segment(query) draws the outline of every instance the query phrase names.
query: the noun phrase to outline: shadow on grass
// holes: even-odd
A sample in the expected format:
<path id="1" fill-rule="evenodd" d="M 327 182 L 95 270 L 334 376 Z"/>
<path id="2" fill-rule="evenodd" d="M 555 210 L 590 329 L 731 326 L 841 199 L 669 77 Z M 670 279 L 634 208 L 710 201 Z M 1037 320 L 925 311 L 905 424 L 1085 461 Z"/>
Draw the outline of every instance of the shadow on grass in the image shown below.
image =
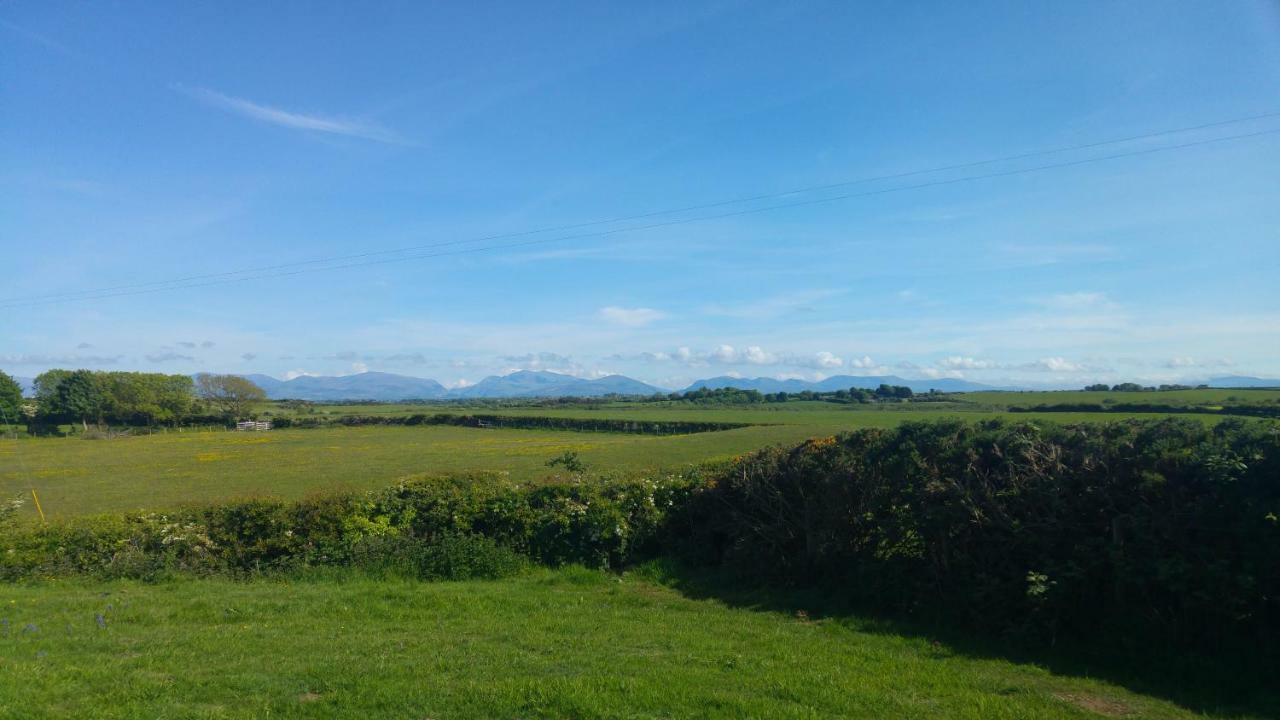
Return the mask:
<path id="1" fill-rule="evenodd" d="M 858 632 L 893 635 L 938 642 L 955 654 L 978 659 L 996 659 L 1037 665 L 1056 675 L 1100 679 L 1142 695 L 1163 699 L 1194 712 L 1222 717 L 1280 718 L 1280 652 L 1270 647 L 1265 655 L 1256 652 L 1229 652 L 1214 656 L 1170 652 L 1148 647 L 1123 647 L 1109 633 L 1096 638 L 1075 638 L 1041 646 L 999 637 L 985 637 L 949 623 L 890 617 L 843 601 L 831 592 L 820 588 L 774 588 L 751 585 L 726 570 L 699 567 L 673 560 L 656 560 L 633 569 L 636 575 L 673 589 L 692 599 L 714 599 L 732 607 L 836 621 Z"/>

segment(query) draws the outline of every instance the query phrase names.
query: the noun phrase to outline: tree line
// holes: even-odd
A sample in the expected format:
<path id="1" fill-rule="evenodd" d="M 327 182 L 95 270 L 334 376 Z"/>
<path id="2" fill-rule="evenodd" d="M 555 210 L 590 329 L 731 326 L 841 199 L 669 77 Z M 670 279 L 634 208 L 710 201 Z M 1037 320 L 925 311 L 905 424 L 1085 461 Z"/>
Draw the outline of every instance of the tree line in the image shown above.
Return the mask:
<path id="1" fill-rule="evenodd" d="M 812 401 L 817 400 L 840 403 L 869 403 L 915 399 L 917 395 L 910 387 L 884 384 L 874 389 L 853 388 L 830 391 L 805 390 L 796 392 L 781 391 L 773 393 L 763 393 L 754 389 L 742 389 L 733 387 L 711 388 L 704 387 L 680 393 L 658 394 L 651 397 L 651 401 L 679 401 L 703 404 L 736 404 L 781 403 L 792 401 Z M 930 391 L 930 396 L 938 395 L 937 391 Z"/>
<path id="2" fill-rule="evenodd" d="M 277 417 L 273 421 L 275 427 L 312 429 L 336 426 L 399 426 L 444 425 L 485 428 L 529 429 L 661 435 L 670 435 L 720 431 L 750 427 L 752 423 L 668 420 L 632 420 L 601 418 L 582 418 L 516 415 L 438 413 L 430 415 L 420 413 L 406 416 L 384 415 L 347 415 L 336 417 Z"/>
<path id="3" fill-rule="evenodd" d="M 1159 392 L 1210 388 L 1206 383 L 1194 386 L 1181 384 L 1163 384 L 1156 386 L 1144 386 L 1130 381 L 1109 386 L 1105 383 L 1092 384 L 1084 387 L 1084 391 L 1095 392 Z"/>
<path id="4" fill-rule="evenodd" d="M 90 425 L 110 424 L 136 426 L 180 425 L 195 422 L 222 422 L 242 418 L 251 413 L 254 403 L 265 400 L 265 391 L 241 376 L 204 374 L 194 376 L 157 373 L 51 369 L 35 377 L 32 402 L 24 403 L 20 386 L 11 376 L 0 371 L 0 421 L 46 427 L 75 423 L 87 430 Z"/>

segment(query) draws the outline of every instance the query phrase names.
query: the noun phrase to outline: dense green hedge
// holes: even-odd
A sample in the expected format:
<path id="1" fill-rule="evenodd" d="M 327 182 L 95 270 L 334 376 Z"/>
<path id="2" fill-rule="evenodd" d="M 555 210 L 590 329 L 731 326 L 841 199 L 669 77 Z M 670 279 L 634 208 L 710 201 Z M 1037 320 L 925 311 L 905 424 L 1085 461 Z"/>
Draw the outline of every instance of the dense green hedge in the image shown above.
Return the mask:
<path id="1" fill-rule="evenodd" d="M 314 428 L 335 426 L 402 425 L 406 426 L 429 425 L 518 429 L 531 429 L 664 435 L 686 434 L 727 430 L 749 427 L 750 423 L 739 423 L 692 421 L 645 421 L 621 419 L 501 415 L 497 414 L 462 414 L 439 413 L 402 416 L 364 415 L 347 415 L 334 418 L 305 417 L 299 418 L 278 418 L 273 421 L 276 428 Z"/>
<path id="2" fill-rule="evenodd" d="M 1037 412 L 1097 412 L 1178 414 L 1178 413 L 1271 418 L 1280 418 L 1280 405 L 1246 404 L 1232 404 L 1220 406 L 1210 406 L 1186 404 L 1154 403 L 1103 403 L 1080 402 L 1070 403 L 1041 404 L 1032 406 L 1010 406 L 1007 411 L 1016 413 Z"/>
<path id="3" fill-rule="evenodd" d="M 659 548 L 659 532 L 672 508 L 688 506 L 688 497 L 698 484 L 696 477 L 676 475 L 619 482 L 580 478 L 562 484 L 521 487 L 492 475 L 419 479 L 365 495 L 320 496 L 297 502 L 255 499 L 166 514 L 151 513 L 83 518 L 49 525 L 11 524 L 0 532 L 0 580 L 82 573 L 145 578 L 173 572 L 237 574 L 336 565 L 384 568 L 391 566 L 414 567 L 419 576 L 436 577 L 429 569 L 453 563 L 457 570 L 448 576 L 468 576 L 470 566 L 454 555 L 479 557 L 474 574 L 486 574 L 507 555 L 553 565 L 572 563 L 613 568 Z M 442 547 L 450 552 L 439 558 Z"/>
<path id="4" fill-rule="evenodd" d="M 1211 648 L 1277 637 L 1280 618 L 1280 427 L 1264 421 L 1227 420 L 1211 428 L 1199 422 L 1168 419 L 1068 426 L 995 421 L 908 423 L 891 430 L 868 429 L 787 448 L 768 449 L 692 475 L 618 481 L 575 477 L 561 484 L 523 487 L 493 476 L 421 479 L 365 495 L 322 496 L 297 502 L 251 500 L 174 513 L 91 518 L 47 524 L 0 522 L 0 580 L 78 573 L 147 578 L 171 572 L 236 574 L 339 565 L 433 577 L 499 576 L 526 562 L 621 567 L 646 557 L 680 555 L 693 562 L 734 569 L 753 581 L 819 586 L 835 597 L 901 614 L 932 618 L 1022 637 L 1097 636 L 1170 646 Z"/>
<path id="5" fill-rule="evenodd" d="M 1277 636 L 1280 618 L 1280 431 L 1273 423 L 1228 420 L 1212 428 L 1198 422 L 1168 419 L 1079 426 L 961 422 L 909 423 L 892 430 L 867 430 L 750 456 L 723 474 L 690 508 L 688 546 L 702 552 L 704 561 L 727 565 L 761 580 L 820 584 L 849 599 L 898 612 L 949 618 L 976 627 L 1020 634 L 1113 633 L 1120 637 L 1156 639 L 1178 645 L 1210 646 L 1229 641 Z"/>

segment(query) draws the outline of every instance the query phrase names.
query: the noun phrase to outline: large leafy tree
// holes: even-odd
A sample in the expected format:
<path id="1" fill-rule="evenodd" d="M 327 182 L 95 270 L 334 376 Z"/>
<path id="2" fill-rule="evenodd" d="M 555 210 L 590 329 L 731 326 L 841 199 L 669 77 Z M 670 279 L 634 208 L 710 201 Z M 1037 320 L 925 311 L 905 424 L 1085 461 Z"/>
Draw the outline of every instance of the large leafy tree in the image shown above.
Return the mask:
<path id="1" fill-rule="evenodd" d="M 193 380 L 187 375 L 169 375 L 157 373 L 73 371 L 53 369 L 39 375 L 35 381 L 35 396 L 39 416 L 49 422 L 87 422 L 89 418 L 127 424 L 146 424 L 178 422 L 190 414 L 195 397 Z"/>
<path id="2" fill-rule="evenodd" d="M 98 374 L 98 379 L 104 396 L 105 414 L 119 422 L 150 425 L 159 422 L 172 422 L 180 419 L 189 412 L 193 396 L 193 383 L 190 377 L 182 375 L 168 375 L 156 373 L 112 372 Z"/>
<path id="3" fill-rule="evenodd" d="M 53 414 L 52 408 L 56 401 L 56 394 L 59 384 L 70 375 L 71 371 L 60 369 L 51 369 L 35 377 L 34 381 L 35 397 L 39 413 L 43 415 L 49 415 Z"/>
<path id="4" fill-rule="evenodd" d="M 104 396 L 95 374 L 88 370 L 77 370 L 69 373 L 57 384 L 53 394 L 51 407 L 40 409 L 51 415 L 71 420 L 78 420 L 86 430 L 89 420 L 100 421 L 104 408 Z"/>
<path id="5" fill-rule="evenodd" d="M 266 394 L 260 387 L 244 377 L 235 375 L 217 375 L 204 373 L 197 376 L 195 381 L 197 394 L 219 412 L 237 420 L 248 415 L 252 409 L 253 404 L 266 399 Z"/>
<path id="6" fill-rule="evenodd" d="M 21 412 L 22 398 L 21 386 L 10 376 L 0 370 L 0 425 L 11 423 L 17 423 Z"/>

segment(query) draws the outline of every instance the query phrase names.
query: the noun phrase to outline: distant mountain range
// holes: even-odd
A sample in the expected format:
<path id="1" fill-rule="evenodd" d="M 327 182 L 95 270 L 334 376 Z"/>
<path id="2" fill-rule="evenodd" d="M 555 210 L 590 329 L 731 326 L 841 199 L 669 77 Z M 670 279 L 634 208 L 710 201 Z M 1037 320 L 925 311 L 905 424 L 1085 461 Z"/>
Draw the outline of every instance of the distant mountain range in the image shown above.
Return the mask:
<path id="1" fill-rule="evenodd" d="M 318 401 L 355 400 L 397 400 L 442 398 L 449 391 L 435 380 L 377 372 L 367 372 L 348 376 L 301 376 L 288 380 L 281 380 L 261 374 L 246 375 L 245 377 L 261 387 L 271 399 L 294 399 Z"/>
<path id="2" fill-rule="evenodd" d="M 753 389 L 763 393 L 814 391 L 825 392 L 851 388 L 874 389 L 884 384 L 910 387 L 913 392 L 926 392 L 931 389 L 947 392 L 966 392 L 998 389 L 991 386 L 958 379 L 947 378 L 920 380 L 910 380 L 895 376 L 860 376 L 838 375 L 819 381 L 806 381 L 797 379 L 781 380 L 764 377 L 750 379 L 722 376 L 698 381 L 689 386 L 686 391 L 696 390 L 705 387 L 711 389 L 730 387 L 746 390 Z"/>
<path id="3" fill-rule="evenodd" d="M 584 397 L 601 397 L 609 395 L 650 395 L 668 391 L 618 374 L 595 379 L 584 379 L 548 371 L 519 371 L 503 376 L 489 376 L 474 385 L 449 390 L 435 380 L 375 372 L 336 377 L 302 376 L 289 380 L 282 380 L 259 374 L 245 376 L 263 389 L 270 399 L 295 399 L 315 401 L 363 400 L 379 401 L 487 398 Z M 768 392 L 831 391 L 855 387 L 873 389 L 881 384 L 904 385 L 920 393 L 933 389 L 952 392 L 992 389 L 985 385 L 956 379 L 908 380 L 895 376 L 836 376 L 817 382 L 763 378 L 746 379 L 724 376 L 697 381 L 686 389 L 734 387 Z"/>
<path id="4" fill-rule="evenodd" d="M 489 376 L 474 385 L 450 390 L 435 380 L 377 372 L 332 377 L 302 376 L 287 381 L 258 374 L 245 376 L 262 387 L 270 399 L 295 399 L 319 401 L 363 400 L 382 401 L 485 398 L 600 397 L 611 395 L 650 395 L 668 391 L 622 375 L 613 375 L 590 380 L 548 371 L 519 371 L 503 376 Z M 817 382 L 794 379 L 715 377 L 696 381 L 682 391 L 731 387 L 756 390 L 764 393 L 813 391 L 824 392 L 853 388 L 874 389 L 883 384 L 905 386 L 920 394 L 933 389 L 944 392 L 968 392 L 1011 389 L 951 378 L 927 379 L 908 379 L 892 375 L 863 376 L 837 375 Z M 1218 388 L 1280 387 L 1280 380 L 1240 376 L 1209 379 L 1208 385 Z M 30 380 L 19 379 L 26 389 Z"/>
<path id="5" fill-rule="evenodd" d="M 295 399 L 315 401 L 363 400 L 380 401 L 483 398 L 555 397 L 600 397 L 611 394 L 626 395 L 649 395 L 663 391 L 659 388 L 617 374 L 590 380 L 547 371 L 519 371 L 505 376 L 490 376 L 471 386 L 449 390 L 435 380 L 384 373 L 369 372 L 339 377 L 301 376 L 288 381 L 257 374 L 244 376 L 263 389 L 270 399 Z"/>
<path id="6" fill-rule="evenodd" d="M 612 375 L 589 380 L 547 371 L 519 371 L 505 376 L 489 376 L 472 386 L 453 391 L 451 397 L 472 398 L 532 397 L 598 397 L 611 394 L 624 395 L 650 395 L 664 391 L 660 388 L 620 375 Z"/>
<path id="7" fill-rule="evenodd" d="M 261 373 L 244 376 L 261 386 L 270 399 L 296 399 L 316 401 L 364 400 L 381 401 L 484 398 L 599 397 L 610 395 L 650 395 L 668 391 L 627 377 L 615 375 L 589 380 L 547 371 L 518 371 L 505 376 L 490 376 L 471 386 L 450 390 L 435 380 L 378 372 L 369 372 L 345 376 L 302 376 L 289 380 L 280 380 Z M 731 387 L 757 390 L 763 393 L 814 391 L 823 392 L 853 388 L 875 389 L 881 384 L 905 386 L 919 393 L 934 389 L 945 392 L 965 392 L 1012 389 L 950 378 L 923 380 L 906 379 L 896 376 L 860 376 L 838 375 L 817 382 L 794 379 L 715 377 L 696 381 L 682 391 Z M 1245 376 L 1224 376 L 1210 379 L 1205 383 L 1214 388 L 1251 388 L 1280 387 L 1280 379 Z M 15 377 L 27 398 L 35 394 L 33 378 Z"/>
<path id="8" fill-rule="evenodd" d="M 1280 387 L 1280 379 L 1272 378 L 1260 378 L 1248 376 L 1227 376 L 1210 379 L 1207 383 L 1210 387 L 1217 388 L 1255 388 Z"/>

